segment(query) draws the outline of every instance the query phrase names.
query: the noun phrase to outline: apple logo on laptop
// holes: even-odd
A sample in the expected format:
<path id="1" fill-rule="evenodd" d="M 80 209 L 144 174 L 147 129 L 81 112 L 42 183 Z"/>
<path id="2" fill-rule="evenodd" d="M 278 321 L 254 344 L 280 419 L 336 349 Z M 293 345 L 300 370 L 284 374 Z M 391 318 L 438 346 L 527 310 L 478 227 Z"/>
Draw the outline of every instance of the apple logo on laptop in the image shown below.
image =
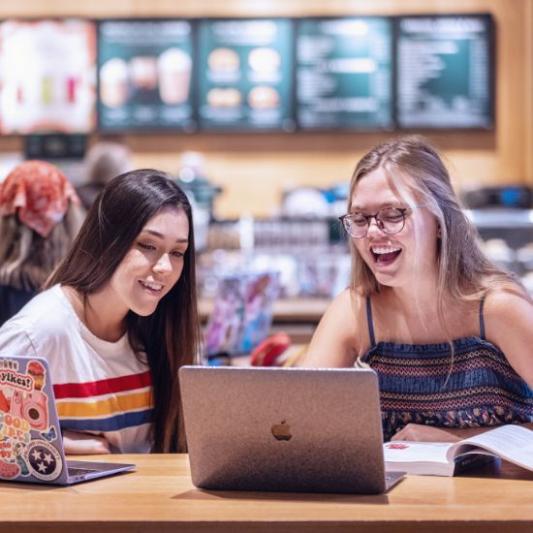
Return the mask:
<path id="1" fill-rule="evenodd" d="M 279 441 L 287 441 L 291 439 L 292 435 L 290 431 L 290 426 L 291 425 L 287 424 L 286 420 L 282 420 L 280 424 L 273 424 L 271 428 L 272 435 Z"/>

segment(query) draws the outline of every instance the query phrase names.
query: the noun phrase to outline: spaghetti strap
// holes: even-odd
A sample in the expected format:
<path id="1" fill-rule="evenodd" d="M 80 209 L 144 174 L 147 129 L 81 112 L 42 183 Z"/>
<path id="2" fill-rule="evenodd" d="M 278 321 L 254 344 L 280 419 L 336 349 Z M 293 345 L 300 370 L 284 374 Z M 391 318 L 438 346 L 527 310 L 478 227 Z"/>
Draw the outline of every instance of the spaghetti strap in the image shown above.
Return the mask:
<path id="1" fill-rule="evenodd" d="M 372 309 L 370 296 L 367 296 L 366 301 L 366 308 L 367 320 L 369 335 L 370 342 L 372 347 L 376 346 L 375 338 L 373 321 L 372 314 Z"/>
<path id="2" fill-rule="evenodd" d="M 483 296 L 480 301 L 479 310 L 479 321 L 480 333 L 480 337 L 482 340 L 486 340 L 485 337 L 485 326 L 483 313 L 483 309 L 485 298 L 485 296 Z"/>

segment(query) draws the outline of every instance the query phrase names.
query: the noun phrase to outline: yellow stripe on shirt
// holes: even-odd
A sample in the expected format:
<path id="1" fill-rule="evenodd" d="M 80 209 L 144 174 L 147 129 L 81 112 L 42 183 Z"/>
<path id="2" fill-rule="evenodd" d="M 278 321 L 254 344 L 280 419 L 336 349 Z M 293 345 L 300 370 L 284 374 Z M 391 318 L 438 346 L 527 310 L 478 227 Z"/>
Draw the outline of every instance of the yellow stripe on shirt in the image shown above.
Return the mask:
<path id="1" fill-rule="evenodd" d="M 114 396 L 98 401 L 90 400 L 79 402 L 65 401 L 67 402 L 57 401 L 57 407 L 59 418 L 92 418 L 106 416 L 111 416 L 117 413 L 123 413 L 143 409 L 147 409 L 153 407 L 151 390 L 146 391 Z"/>

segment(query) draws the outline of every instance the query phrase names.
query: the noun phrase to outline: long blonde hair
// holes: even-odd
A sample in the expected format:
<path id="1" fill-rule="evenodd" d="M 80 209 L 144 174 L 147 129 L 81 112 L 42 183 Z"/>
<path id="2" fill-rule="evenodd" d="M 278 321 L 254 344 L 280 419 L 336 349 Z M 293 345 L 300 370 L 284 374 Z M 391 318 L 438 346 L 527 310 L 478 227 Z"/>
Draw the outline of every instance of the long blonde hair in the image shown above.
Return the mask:
<path id="1" fill-rule="evenodd" d="M 379 144 L 373 148 L 359 161 L 351 180 L 348 204 L 349 213 L 356 184 L 366 175 L 379 168 L 383 168 L 392 189 L 397 191 L 398 179 L 403 180 L 417 200 L 435 216 L 439 229 L 437 244 L 438 277 L 437 282 L 437 310 L 440 320 L 444 326 L 444 303 L 445 295 L 462 302 L 478 300 L 486 295 L 490 288 L 501 287 L 527 298 L 525 291 L 512 275 L 499 268 L 486 257 L 480 247 L 477 230 L 466 216 L 453 189 L 449 174 L 439 154 L 424 138 L 417 136 L 409 136 Z M 351 241 L 352 263 L 351 288 L 366 297 L 380 291 L 380 284 Z"/>

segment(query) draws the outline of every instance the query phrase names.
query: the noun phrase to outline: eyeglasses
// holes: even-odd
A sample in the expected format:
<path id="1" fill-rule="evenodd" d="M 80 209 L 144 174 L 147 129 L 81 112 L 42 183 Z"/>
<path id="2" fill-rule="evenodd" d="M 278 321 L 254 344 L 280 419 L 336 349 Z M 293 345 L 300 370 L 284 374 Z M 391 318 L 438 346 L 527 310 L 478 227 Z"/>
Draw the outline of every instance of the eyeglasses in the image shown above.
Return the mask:
<path id="1" fill-rule="evenodd" d="M 338 218 L 342 223 L 345 230 L 350 236 L 356 239 L 364 238 L 367 234 L 371 219 L 375 219 L 377 227 L 384 233 L 391 235 L 399 233 L 405 227 L 405 220 L 413 211 L 408 208 L 402 208 L 388 207 L 379 210 L 376 214 L 371 214 L 356 213 L 344 215 Z"/>

